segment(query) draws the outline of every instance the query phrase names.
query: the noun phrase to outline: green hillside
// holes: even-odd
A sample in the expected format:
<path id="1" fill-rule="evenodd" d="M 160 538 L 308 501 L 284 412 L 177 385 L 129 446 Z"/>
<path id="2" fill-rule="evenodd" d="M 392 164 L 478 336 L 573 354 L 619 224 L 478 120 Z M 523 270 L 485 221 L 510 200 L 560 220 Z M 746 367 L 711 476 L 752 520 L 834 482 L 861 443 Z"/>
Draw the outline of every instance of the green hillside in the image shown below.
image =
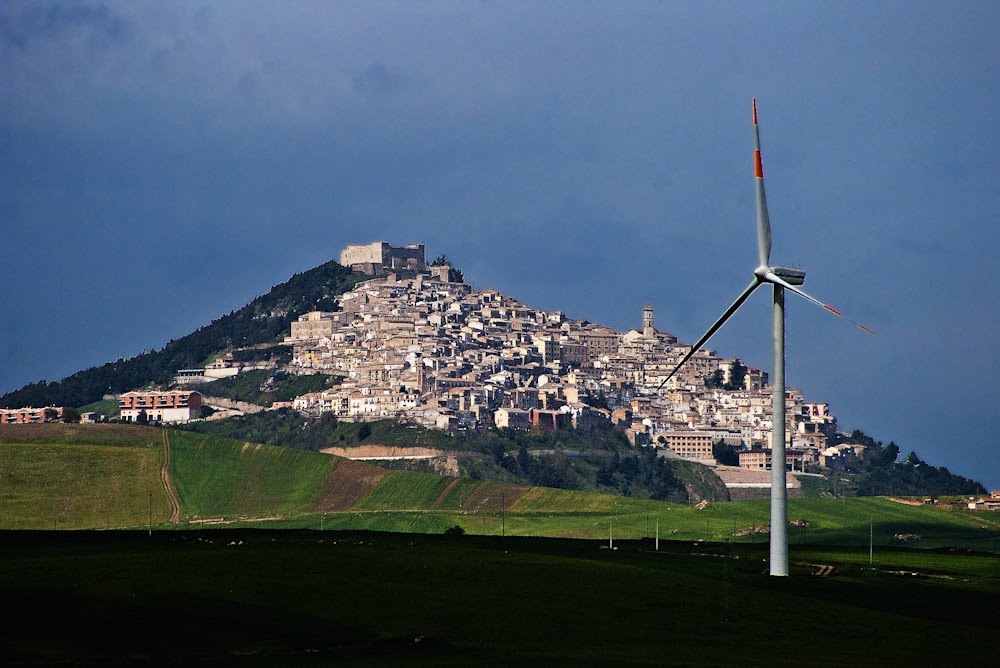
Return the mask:
<path id="1" fill-rule="evenodd" d="M 309 512 L 329 472 L 339 461 L 332 457 L 295 449 L 243 443 L 191 433 L 169 430 L 168 434 L 171 449 L 170 474 L 179 495 L 184 519 L 189 520 L 225 517 L 282 516 Z"/>
<path id="2" fill-rule="evenodd" d="M 437 533 L 457 524 L 468 533 L 587 538 L 638 538 L 655 536 L 679 540 L 766 542 L 769 510 L 767 500 L 713 503 L 700 510 L 694 506 L 581 491 L 524 486 L 406 471 L 392 471 L 315 452 L 245 443 L 202 434 L 135 426 L 97 425 L 30 425 L 0 427 L 0 529 L 142 527 L 148 522 L 151 492 L 154 523 L 162 526 L 193 527 L 209 525 L 362 529 Z M 906 505 L 883 498 L 789 499 L 790 543 L 867 546 L 871 531 L 876 545 L 933 548 L 952 546 L 1000 552 L 1000 515 L 963 511 L 958 503 L 948 508 Z M 168 487 L 161 482 L 160 466 L 169 459 L 169 489 L 175 492 L 178 505 L 177 522 L 169 522 L 172 508 Z"/>

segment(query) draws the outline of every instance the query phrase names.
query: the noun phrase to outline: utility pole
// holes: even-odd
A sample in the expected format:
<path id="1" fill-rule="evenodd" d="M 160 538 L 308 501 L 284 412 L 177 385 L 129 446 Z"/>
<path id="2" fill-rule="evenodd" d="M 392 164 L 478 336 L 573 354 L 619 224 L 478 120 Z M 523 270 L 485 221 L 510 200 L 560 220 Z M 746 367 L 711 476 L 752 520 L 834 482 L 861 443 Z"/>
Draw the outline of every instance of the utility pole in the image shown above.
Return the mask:
<path id="1" fill-rule="evenodd" d="M 506 493 L 502 494 L 501 515 L 501 524 L 502 534 L 501 532 L 502 537 L 505 537 L 505 494 Z"/>
<path id="2" fill-rule="evenodd" d="M 148 534 L 151 538 L 151 531 L 152 509 L 152 491 L 148 491 L 149 499 L 148 530 Z"/>
<path id="3" fill-rule="evenodd" d="M 658 551 L 659 543 L 659 541 L 658 518 L 656 521 L 656 529 L 655 546 L 655 550 Z"/>
<path id="4" fill-rule="evenodd" d="M 870 518 L 870 534 L 869 557 L 869 564 L 871 565 L 873 562 L 873 518 Z"/>
<path id="5" fill-rule="evenodd" d="M 609 519 L 609 549 L 613 551 L 613 519 Z"/>

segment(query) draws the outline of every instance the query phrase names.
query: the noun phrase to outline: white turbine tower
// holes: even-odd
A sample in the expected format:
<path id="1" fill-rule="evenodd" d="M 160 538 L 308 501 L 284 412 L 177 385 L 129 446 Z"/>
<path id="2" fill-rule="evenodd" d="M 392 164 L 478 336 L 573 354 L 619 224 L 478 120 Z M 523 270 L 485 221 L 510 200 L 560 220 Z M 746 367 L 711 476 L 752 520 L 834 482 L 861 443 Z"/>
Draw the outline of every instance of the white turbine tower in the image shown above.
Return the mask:
<path id="1" fill-rule="evenodd" d="M 872 330 L 860 323 L 845 317 L 841 312 L 807 294 L 796 286 L 804 284 L 805 272 L 799 269 L 770 264 L 771 232 L 765 194 L 756 103 L 753 99 L 754 155 L 756 190 L 758 262 L 752 281 L 724 313 L 692 347 L 660 385 L 658 391 L 705 344 L 742 305 L 757 288 L 766 283 L 772 285 L 773 325 L 772 425 L 770 536 L 770 575 L 775 576 L 788 576 L 788 568 L 785 451 L 785 410 L 784 293 L 786 289 L 838 316 L 848 320 L 869 334 L 875 334 Z"/>

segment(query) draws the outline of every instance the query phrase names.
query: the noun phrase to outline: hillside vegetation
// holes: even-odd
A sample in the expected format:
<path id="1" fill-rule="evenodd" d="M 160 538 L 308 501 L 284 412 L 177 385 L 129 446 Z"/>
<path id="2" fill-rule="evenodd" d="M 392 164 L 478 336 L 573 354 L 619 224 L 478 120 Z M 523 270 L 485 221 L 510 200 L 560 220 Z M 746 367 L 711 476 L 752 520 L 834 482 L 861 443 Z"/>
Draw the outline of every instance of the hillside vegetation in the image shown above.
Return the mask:
<path id="1" fill-rule="evenodd" d="M 879 495 L 920 495 L 925 496 L 985 494 L 988 490 L 977 481 L 952 473 L 945 467 L 936 467 L 922 461 L 913 450 L 901 461 L 896 461 L 901 449 L 892 441 L 885 445 L 856 430 L 852 435 L 852 440 L 867 444 L 869 457 L 856 465 L 857 474 L 854 479 L 858 495 L 870 496 Z"/>
<path id="2" fill-rule="evenodd" d="M 370 422 L 339 422 L 331 415 L 310 419 L 294 411 L 283 409 L 215 421 L 190 423 L 179 428 L 196 432 L 256 442 L 316 450 L 331 446 L 348 448 L 359 445 L 372 445 L 432 448 L 453 453 L 458 459 L 462 475 L 507 483 L 592 491 L 683 503 L 691 499 L 729 500 L 725 487 L 710 468 L 694 463 L 658 459 L 650 449 L 632 449 L 622 432 L 609 426 L 581 430 L 547 431 L 486 430 L 451 436 L 444 432 L 389 420 Z M 397 462 L 395 466 L 426 468 L 427 462 Z"/>
<path id="3" fill-rule="evenodd" d="M 160 526 L 236 525 L 401 531 L 438 533 L 457 525 L 468 533 L 587 538 L 638 538 L 655 536 L 683 540 L 767 541 L 768 509 L 767 500 L 710 504 L 702 510 L 690 505 L 573 490 L 553 489 L 404 471 L 389 471 L 363 463 L 301 450 L 246 443 L 200 434 L 135 426 L 97 425 L 29 425 L 0 427 L 0 528 L 99 528 L 147 525 L 151 492 L 154 523 Z M 904 545 L 928 548 L 955 546 L 1000 552 L 1000 518 L 991 513 L 972 513 L 953 507 L 911 506 L 880 498 L 789 499 L 790 537 L 792 544 L 868 545 L 870 529 L 876 546 Z M 158 475 L 169 446 L 169 478 L 180 504 L 180 525 L 168 525 L 169 499 Z"/>
<path id="4" fill-rule="evenodd" d="M 0 407 L 42 406 L 55 405 L 76 407 L 99 401 L 104 394 L 125 392 L 153 383 L 167 383 L 178 369 L 195 367 L 214 354 L 226 349 L 271 342 L 287 334 L 292 321 L 310 310 L 336 310 L 336 297 L 366 277 L 332 261 L 298 274 L 241 308 L 217 319 L 182 338 L 168 342 L 163 348 L 77 372 L 60 381 L 40 381 L 0 396 Z"/>
<path id="5" fill-rule="evenodd" d="M 264 369 L 246 371 L 236 376 L 188 386 L 188 389 L 199 391 L 203 396 L 220 397 L 269 407 L 274 401 L 290 401 L 304 394 L 323 391 L 339 383 L 342 377 L 318 373 L 305 375 L 288 374 L 284 371 L 276 371 Z"/>

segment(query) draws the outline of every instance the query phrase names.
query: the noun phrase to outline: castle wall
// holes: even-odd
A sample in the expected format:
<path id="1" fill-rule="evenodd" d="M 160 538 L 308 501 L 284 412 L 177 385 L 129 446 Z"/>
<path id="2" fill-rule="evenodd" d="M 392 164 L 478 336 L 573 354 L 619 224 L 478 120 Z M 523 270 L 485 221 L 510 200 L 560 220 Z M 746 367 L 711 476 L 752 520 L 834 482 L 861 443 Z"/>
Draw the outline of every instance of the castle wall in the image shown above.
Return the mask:
<path id="1" fill-rule="evenodd" d="M 391 246 L 385 242 L 377 241 L 369 244 L 359 245 L 348 245 L 341 251 L 340 258 L 340 265 L 347 266 L 369 263 L 376 264 L 385 264 L 388 257 Z"/>
<path id="2" fill-rule="evenodd" d="M 425 246 L 421 244 L 414 244 L 398 247 L 394 247 L 385 242 L 377 241 L 369 244 L 359 245 L 349 245 L 342 250 L 340 256 L 340 264 L 344 266 L 371 269 L 384 268 L 397 269 L 422 270 L 425 266 Z M 366 273 L 378 273 L 372 271 Z"/>

